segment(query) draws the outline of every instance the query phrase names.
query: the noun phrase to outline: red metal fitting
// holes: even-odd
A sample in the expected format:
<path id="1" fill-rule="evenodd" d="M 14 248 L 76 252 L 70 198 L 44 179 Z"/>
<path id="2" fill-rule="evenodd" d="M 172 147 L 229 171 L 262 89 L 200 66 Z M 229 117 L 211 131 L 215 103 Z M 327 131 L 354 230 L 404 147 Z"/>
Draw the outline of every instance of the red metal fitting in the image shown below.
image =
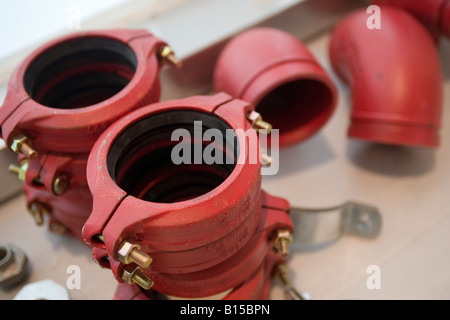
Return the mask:
<path id="1" fill-rule="evenodd" d="M 306 139 L 315 133 L 329 120 L 335 109 L 337 101 L 337 90 L 327 74 L 302 42 L 284 31 L 268 28 L 256 28 L 244 32 L 233 38 L 225 47 L 219 57 L 215 68 L 214 79 L 214 92 L 226 92 L 235 97 L 252 103 L 257 111 L 276 129 L 280 129 L 280 146 L 288 146 Z"/>
<path id="2" fill-rule="evenodd" d="M 381 143 L 411 146 L 436 147 L 439 145 L 439 132 L 441 121 L 443 93 L 442 89 L 443 77 L 438 53 L 432 38 L 420 22 L 406 12 L 392 7 L 382 7 L 382 29 L 368 29 L 367 24 L 368 15 L 365 10 L 359 10 L 351 14 L 340 22 L 332 33 L 330 45 L 330 57 L 333 68 L 341 79 L 350 85 L 352 102 L 351 123 L 348 133 L 349 137 Z"/>
<path id="3" fill-rule="evenodd" d="M 412 14 L 425 24 L 433 36 L 437 37 L 443 33 L 450 39 L 450 0 L 423 0 L 419 1 L 405 0 L 372 0 L 372 4 L 381 6 L 388 5 L 397 7 L 407 11 Z"/>
<path id="4" fill-rule="evenodd" d="M 257 162 L 251 162 L 251 143 L 256 143 L 259 149 L 258 137 L 247 117 L 253 106 L 221 92 L 213 96 L 197 96 L 186 99 L 156 103 L 139 109 L 120 119 L 106 130 L 94 146 L 88 161 L 88 182 L 94 199 L 92 212 L 84 227 L 83 235 L 86 242 L 94 247 L 93 257 L 101 266 L 110 268 L 118 281 L 122 283 L 129 268 L 137 268 L 136 264 L 124 263 L 121 253 L 124 244 L 139 246 L 139 250 L 152 258 L 151 264 L 142 268 L 140 276 L 152 278 L 154 291 L 164 295 L 192 298 L 209 296 L 232 290 L 237 297 L 266 297 L 268 281 L 272 273 L 273 264 L 284 259 L 279 256 L 272 257 L 275 233 L 281 228 L 293 233 L 293 225 L 289 215 L 289 205 L 286 200 L 270 196 L 261 190 L 261 163 L 258 152 Z M 223 162 L 207 163 L 203 160 L 195 161 L 195 150 L 202 152 L 212 145 L 195 136 L 196 131 L 202 137 L 210 128 L 232 140 L 223 141 Z M 195 135 L 183 142 L 192 151 L 188 155 L 192 163 L 174 164 L 172 157 L 173 148 L 181 142 L 172 140 L 172 134 L 176 128 Z M 132 284 L 120 284 L 116 298 L 136 299 L 136 291 Z M 201 121 L 201 132 L 197 131 L 193 121 Z M 152 298 L 146 291 L 141 297 Z M 239 131 L 248 133 L 243 136 Z"/>
<path id="5" fill-rule="evenodd" d="M 25 191 L 27 196 L 27 206 L 32 207 L 35 202 L 46 208 L 53 222 L 57 220 L 66 227 L 68 232 L 81 238 L 81 228 L 91 211 L 92 203 L 86 179 L 86 169 L 87 159 L 92 146 L 102 132 L 113 122 L 133 109 L 159 100 L 160 90 L 158 75 L 163 61 L 159 51 L 167 45 L 145 30 L 118 29 L 106 31 L 93 31 L 70 34 L 43 45 L 26 58 L 15 70 L 10 79 L 4 104 L 0 109 L 1 136 L 12 150 L 29 157 L 29 168 L 26 173 Z"/>

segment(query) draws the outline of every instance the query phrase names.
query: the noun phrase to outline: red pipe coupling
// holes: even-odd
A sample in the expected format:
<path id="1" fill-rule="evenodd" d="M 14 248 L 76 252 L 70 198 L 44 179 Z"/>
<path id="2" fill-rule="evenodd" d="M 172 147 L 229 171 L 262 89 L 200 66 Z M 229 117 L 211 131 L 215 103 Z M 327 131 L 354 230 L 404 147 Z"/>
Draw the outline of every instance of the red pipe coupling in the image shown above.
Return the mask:
<path id="1" fill-rule="evenodd" d="M 372 0 L 372 4 L 381 6 L 385 5 L 389 5 L 400 8 L 407 11 L 412 14 L 425 24 L 432 34 L 438 36 L 443 33 L 450 39 L 450 0 L 423 0 L 419 1 L 409 0 Z"/>
<path id="2" fill-rule="evenodd" d="M 327 74 L 302 42 L 284 31 L 268 28 L 256 28 L 244 32 L 235 37 L 225 46 L 218 59 L 215 69 L 213 82 L 215 92 L 226 92 L 232 96 L 252 103 L 258 112 L 279 131 L 279 142 L 281 147 L 290 145 L 307 139 L 319 130 L 329 119 L 335 110 L 338 92 Z"/>
<path id="3" fill-rule="evenodd" d="M 161 50 L 167 47 L 165 43 L 144 30 L 119 29 L 107 31 L 94 31 L 71 34 L 52 41 L 39 48 L 26 58 L 24 62 L 17 67 L 11 76 L 5 101 L 0 111 L 1 136 L 12 150 L 19 153 L 20 168 L 15 171 L 22 172 L 28 207 L 39 221 L 44 213 L 50 213 L 50 229 L 65 230 L 72 234 L 81 238 L 81 229 L 91 211 L 92 199 L 86 182 L 86 169 L 87 159 L 92 146 L 102 132 L 115 120 L 136 108 L 159 100 L 160 90 L 158 75 L 162 60 Z"/>
<path id="4" fill-rule="evenodd" d="M 248 118 L 254 107 L 246 102 L 235 99 L 224 93 L 211 96 L 197 96 L 186 99 L 156 103 L 139 109 L 120 119 L 106 130 L 94 146 L 88 161 L 88 183 L 93 196 L 93 210 L 84 227 L 83 235 L 86 242 L 94 247 L 92 256 L 102 266 L 110 269 L 121 284 L 116 294 L 116 299 L 131 299 L 139 296 L 149 300 L 154 292 L 170 296 L 192 298 L 223 294 L 228 297 L 265 298 L 275 265 L 284 261 L 284 257 L 274 253 L 273 248 L 280 240 L 287 241 L 293 231 L 293 225 L 289 215 L 289 205 L 286 200 L 270 196 L 261 190 L 261 165 L 259 153 L 252 163 L 252 146 L 259 146 L 259 139 Z M 174 162 L 173 151 L 184 145 L 183 163 Z M 218 161 L 209 162 L 201 157 L 213 147 Z M 136 283 L 148 290 L 152 285 L 154 290 L 137 292 Z M 172 136 L 177 131 L 183 132 L 189 136 Z M 207 139 L 208 132 L 215 132 L 214 139 Z"/>
<path id="5" fill-rule="evenodd" d="M 367 24 L 368 15 L 365 10 L 358 10 L 341 21 L 332 33 L 330 45 L 330 57 L 332 65 L 339 77 L 351 87 L 352 110 L 351 115 L 351 123 L 348 133 L 349 137 L 381 143 L 411 146 L 436 147 L 439 145 L 439 132 L 441 121 L 443 93 L 442 89 L 443 77 L 438 53 L 432 38 L 420 22 L 408 13 L 396 8 L 382 7 L 382 29 L 368 29 Z"/>

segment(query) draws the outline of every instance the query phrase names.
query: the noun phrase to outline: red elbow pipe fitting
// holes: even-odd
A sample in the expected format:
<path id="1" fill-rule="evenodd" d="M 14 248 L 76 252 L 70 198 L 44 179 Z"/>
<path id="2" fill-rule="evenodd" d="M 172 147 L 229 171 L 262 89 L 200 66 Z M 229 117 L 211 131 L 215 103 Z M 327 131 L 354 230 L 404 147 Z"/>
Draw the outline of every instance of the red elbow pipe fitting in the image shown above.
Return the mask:
<path id="1" fill-rule="evenodd" d="M 247 116 L 253 109 L 250 104 L 221 93 L 211 96 L 197 96 L 179 100 L 160 102 L 139 109 L 120 119 L 105 131 L 93 148 L 88 161 L 88 183 L 93 196 L 93 210 L 83 229 L 84 240 L 93 247 L 93 257 L 102 266 L 111 269 L 119 284 L 116 299 L 131 299 L 139 288 L 130 281 L 130 270 L 138 270 L 144 278 L 149 277 L 154 283 L 152 292 L 142 291 L 141 298 L 149 299 L 154 291 L 164 295 L 189 298 L 207 297 L 225 292 L 241 297 L 267 297 L 268 285 L 273 274 L 273 266 L 285 260 L 278 254 L 272 255 L 277 231 L 281 229 L 293 232 L 293 225 L 289 215 L 289 203 L 285 200 L 271 196 L 261 190 L 261 163 L 258 154 L 257 161 L 251 162 L 251 142 L 259 146 L 259 140 Z M 231 130 L 232 143 L 227 139 L 223 145 L 223 155 L 232 161 L 215 162 L 195 161 L 197 148 L 211 147 L 195 134 L 200 132 L 201 138 L 210 128 L 228 137 Z M 122 247 L 132 245 L 139 245 L 140 251 L 152 258 L 150 266 L 124 260 Z M 175 164 L 171 152 L 181 143 L 188 147 L 189 163 Z M 171 136 L 176 129 L 193 135 L 179 142 Z M 195 121 L 201 121 L 201 130 L 196 132 Z M 247 135 L 237 134 L 240 130 Z"/>
<path id="2" fill-rule="evenodd" d="M 382 7 L 382 29 L 370 29 L 366 27 L 368 16 L 365 10 L 356 11 L 341 21 L 335 28 L 331 36 L 330 47 L 330 57 L 333 68 L 340 78 L 350 86 L 352 103 L 351 123 L 348 133 L 350 137 L 374 142 L 398 145 L 430 147 L 437 147 L 439 143 L 439 132 L 441 121 L 443 92 L 442 87 L 443 78 L 439 56 L 432 38 L 420 22 L 406 12 L 393 7 Z"/>
<path id="3" fill-rule="evenodd" d="M 160 90 L 158 75 L 163 61 L 158 53 L 166 44 L 145 30 L 118 29 L 105 31 L 93 31 L 70 34 L 47 43 L 28 56 L 15 70 L 10 79 L 4 104 L 0 109 L 1 136 L 12 150 L 20 153 L 19 162 L 28 161 L 25 179 L 25 189 L 27 205 L 34 216 L 50 213 L 50 226 L 54 225 L 81 239 L 81 229 L 91 211 L 92 201 L 86 179 L 86 166 L 89 153 L 98 136 L 113 122 L 133 109 L 159 100 Z M 23 154 L 30 159 L 25 159 Z"/>
<path id="4" fill-rule="evenodd" d="M 403 9 L 414 15 L 416 17 L 428 28 L 433 35 L 445 34 L 450 39 L 450 0 L 423 0 L 419 1 L 413 0 L 372 0 L 372 4 L 381 6 L 388 5 Z"/>
<path id="5" fill-rule="evenodd" d="M 337 90 L 327 74 L 302 42 L 284 31 L 270 28 L 255 28 L 244 32 L 233 38 L 225 47 L 217 60 L 213 80 L 214 92 L 226 92 L 232 96 L 249 102 L 254 105 L 256 110 L 279 131 L 279 139 L 280 147 L 288 146 L 305 140 L 322 128 L 332 115 L 335 109 L 337 100 Z"/>

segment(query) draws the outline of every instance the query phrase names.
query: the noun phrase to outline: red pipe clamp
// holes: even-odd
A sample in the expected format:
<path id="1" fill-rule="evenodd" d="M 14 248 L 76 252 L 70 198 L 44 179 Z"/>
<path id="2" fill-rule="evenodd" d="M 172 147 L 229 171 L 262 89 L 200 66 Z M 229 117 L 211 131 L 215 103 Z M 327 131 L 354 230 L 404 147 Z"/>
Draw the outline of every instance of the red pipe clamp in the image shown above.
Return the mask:
<path id="1" fill-rule="evenodd" d="M 259 151 L 259 139 L 248 118 L 253 109 L 252 105 L 223 93 L 211 96 L 197 96 L 186 99 L 156 103 L 139 109 L 120 119 L 106 130 L 94 146 L 88 161 L 88 183 L 93 195 L 93 210 L 84 227 L 83 235 L 86 242 L 93 246 L 93 257 L 101 266 L 110 268 L 120 284 L 116 293 L 116 299 L 155 299 L 154 293 L 170 296 L 190 298 L 207 297 L 218 294 L 225 298 L 259 299 L 266 298 L 274 267 L 283 261 L 293 228 L 289 213 L 289 203 L 285 200 L 271 196 L 261 190 L 261 165 L 259 153 L 253 163 L 251 154 L 255 143 Z M 213 147 L 223 156 L 221 161 L 210 163 L 196 157 Z M 174 164 L 173 151 L 179 146 L 187 147 L 187 156 L 182 164 Z M 177 130 L 189 133 L 188 137 L 174 139 L 172 135 Z M 215 139 L 204 139 L 210 130 L 215 133 Z M 153 287 L 151 291 L 142 290 L 137 284 L 146 289 Z M 273 249 L 278 248 L 278 255 Z"/>
<path id="2" fill-rule="evenodd" d="M 19 167 L 12 168 L 25 182 L 26 201 L 30 211 L 41 224 L 44 212 L 50 214 L 50 230 L 67 232 L 81 238 L 81 228 L 91 212 L 92 198 L 86 182 L 86 169 L 87 159 L 92 146 L 102 132 L 117 119 L 136 108 L 159 100 L 160 90 L 158 75 L 163 58 L 169 58 L 172 54 L 165 43 L 144 30 L 119 29 L 107 31 L 94 31 L 71 34 L 47 43 L 32 53 L 15 70 L 10 79 L 4 104 L 0 110 L 1 136 L 12 150 L 19 153 Z"/>

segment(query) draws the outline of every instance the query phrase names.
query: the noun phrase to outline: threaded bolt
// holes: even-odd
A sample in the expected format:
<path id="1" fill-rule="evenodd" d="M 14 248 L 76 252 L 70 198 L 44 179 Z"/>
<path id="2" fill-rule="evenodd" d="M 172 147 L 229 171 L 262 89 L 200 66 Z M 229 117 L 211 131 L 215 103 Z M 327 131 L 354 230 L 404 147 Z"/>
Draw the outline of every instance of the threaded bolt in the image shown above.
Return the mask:
<path id="1" fill-rule="evenodd" d="M 133 269 L 131 268 L 132 266 L 123 269 L 122 274 L 121 276 L 124 281 L 130 284 L 137 284 L 146 290 L 149 290 L 154 284 L 150 277 L 149 277 L 138 267 L 137 267 Z"/>
<path id="2" fill-rule="evenodd" d="M 133 273 L 131 278 L 133 282 L 137 284 L 146 290 L 150 290 L 154 284 L 150 277 L 149 277 L 138 268 Z"/>
<path id="3" fill-rule="evenodd" d="M 135 248 L 130 252 L 129 257 L 130 260 L 140 266 L 144 268 L 146 268 L 151 264 L 152 260 L 152 258 L 143 252 Z"/>
<path id="4" fill-rule="evenodd" d="M 20 151 L 29 159 L 33 159 L 37 157 L 38 153 L 27 143 L 22 143 L 20 147 Z"/>
<path id="5" fill-rule="evenodd" d="M 258 119 L 254 124 L 254 128 L 259 132 L 261 130 L 266 130 L 266 133 L 269 134 L 271 132 L 272 126 L 271 124 L 261 119 Z"/>
<path id="6" fill-rule="evenodd" d="M 281 263 L 276 266 L 278 271 L 278 275 L 280 279 L 285 286 L 289 286 L 292 284 L 289 275 L 289 270 L 286 264 L 282 263 Z"/>

